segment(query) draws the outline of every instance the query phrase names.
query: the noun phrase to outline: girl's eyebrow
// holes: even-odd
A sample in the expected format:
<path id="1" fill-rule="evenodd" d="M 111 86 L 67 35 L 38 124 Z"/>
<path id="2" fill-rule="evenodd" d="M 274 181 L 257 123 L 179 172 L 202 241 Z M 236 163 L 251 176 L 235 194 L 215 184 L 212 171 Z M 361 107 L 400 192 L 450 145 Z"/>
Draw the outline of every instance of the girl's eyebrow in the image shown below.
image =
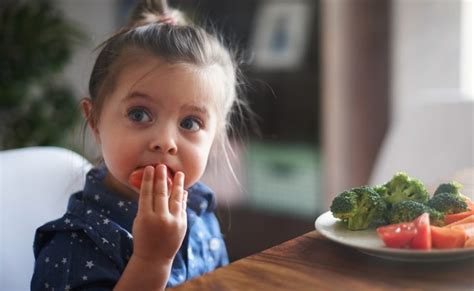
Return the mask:
<path id="1" fill-rule="evenodd" d="M 189 104 L 185 105 L 183 105 L 182 108 L 185 111 L 189 111 L 198 113 L 203 114 L 207 117 L 209 117 L 209 113 L 207 109 L 205 107 L 201 106 L 200 106 Z"/>
<path id="2" fill-rule="evenodd" d="M 204 115 L 209 118 L 209 112 L 206 107 L 192 104 L 186 104 L 181 107 L 182 111 L 187 111 L 199 113 Z M 151 96 L 142 92 L 137 91 L 133 91 L 124 98 L 124 101 L 131 100 L 129 99 L 139 98 L 151 100 L 153 99 Z"/>
<path id="3" fill-rule="evenodd" d="M 144 93 L 136 91 L 134 91 L 130 93 L 124 98 L 124 101 L 131 99 L 137 98 L 152 99 L 152 97 Z"/>

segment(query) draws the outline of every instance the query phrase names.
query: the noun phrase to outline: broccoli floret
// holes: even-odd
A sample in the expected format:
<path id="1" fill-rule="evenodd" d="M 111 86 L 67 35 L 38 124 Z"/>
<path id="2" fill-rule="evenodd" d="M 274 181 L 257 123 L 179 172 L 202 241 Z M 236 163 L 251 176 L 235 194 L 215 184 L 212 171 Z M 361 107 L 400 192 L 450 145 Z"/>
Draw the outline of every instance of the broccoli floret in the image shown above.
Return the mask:
<path id="1" fill-rule="evenodd" d="M 402 201 L 409 200 L 419 202 L 424 204 L 428 201 L 429 197 L 428 193 L 423 183 L 417 179 L 409 177 L 406 173 L 402 172 L 397 172 L 390 181 L 383 185 L 386 188 L 380 187 L 378 188 L 382 197 L 390 206 Z"/>
<path id="2" fill-rule="evenodd" d="M 424 213 L 429 213 L 430 217 L 430 224 L 438 226 L 444 226 L 444 214 L 429 207 L 422 203 L 411 200 L 406 200 L 394 204 L 392 208 L 389 213 L 388 221 L 393 224 L 412 221 Z"/>
<path id="3" fill-rule="evenodd" d="M 354 188 L 343 192 L 333 199 L 330 209 L 334 216 L 344 221 L 347 225 L 348 229 L 353 230 L 358 230 L 367 229 L 370 225 L 379 224 L 381 220 L 383 220 L 385 211 L 387 207 L 385 202 L 372 188 L 364 186 L 365 187 Z"/>
<path id="4" fill-rule="evenodd" d="M 411 200 L 405 200 L 394 204 L 389 214 L 389 219 L 388 219 L 391 224 L 406 222 L 412 221 L 418 217 L 425 212 L 427 212 L 426 206 L 419 202 Z"/>
<path id="5" fill-rule="evenodd" d="M 453 181 L 450 181 L 452 182 L 440 184 L 434 193 L 433 196 L 443 193 L 449 193 L 457 195 L 461 195 L 460 190 L 463 186 L 463 185 L 457 182 Z"/>
<path id="6" fill-rule="evenodd" d="M 330 209 L 334 216 L 343 220 L 346 221 L 353 216 L 356 211 L 357 207 L 357 203 L 358 197 L 356 193 L 350 190 L 343 192 L 334 198 L 330 207 Z"/>
<path id="7" fill-rule="evenodd" d="M 378 186 L 374 186 L 373 189 L 376 192 L 382 197 L 384 197 L 387 193 L 387 189 L 385 185 L 376 185 Z"/>
<path id="8" fill-rule="evenodd" d="M 452 214 L 467 211 L 467 204 L 464 199 L 460 196 L 455 194 L 449 193 L 439 193 L 431 198 L 428 202 L 428 206 L 444 214 Z"/>
<path id="9" fill-rule="evenodd" d="M 425 207 L 427 208 L 430 218 L 430 223 L 431 225 L 440 226 L 444 226 L 444 213 L 438 211 L 428 206 Z"/>
<path id="10" fill-rule="evenodd" d="M 434 193 L 433 196 L 443 193 L 449 193 L 457 195 L 461 195 L 460 190 L 463 186 L 463 185 L 457 182 L 453 181 L 450 181 L 452 182 L 440 184 Z"/>

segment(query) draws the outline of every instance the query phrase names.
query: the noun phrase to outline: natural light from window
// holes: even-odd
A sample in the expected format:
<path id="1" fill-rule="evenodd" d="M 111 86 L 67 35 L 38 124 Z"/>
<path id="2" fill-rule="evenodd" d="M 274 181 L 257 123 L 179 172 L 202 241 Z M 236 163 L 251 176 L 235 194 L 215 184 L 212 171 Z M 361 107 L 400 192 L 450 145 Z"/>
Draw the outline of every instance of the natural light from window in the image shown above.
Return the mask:
<path id="1" fill-rule="evenodd" d="M 468 97 L 474 99 L 474 60 L 473 56 L 474 44 L 474 1 L 470 0 L 464 0 L 462 3 L 462 13 L 461 20 L 462 18 L 461 31 L 462 35 L 461 42 L 461 91 Z"/>

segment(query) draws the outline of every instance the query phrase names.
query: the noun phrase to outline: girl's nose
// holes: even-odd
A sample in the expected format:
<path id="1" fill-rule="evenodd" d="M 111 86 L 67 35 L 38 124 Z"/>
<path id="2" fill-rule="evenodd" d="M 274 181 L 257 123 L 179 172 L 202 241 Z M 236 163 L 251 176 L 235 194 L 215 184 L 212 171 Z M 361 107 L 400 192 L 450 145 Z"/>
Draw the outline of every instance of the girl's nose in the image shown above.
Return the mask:
<path id="1" fill-rule="evenodd" d="M 162 153 L 167 153 L 172 155 L 176 155 L 178 150 L 177 145 L 175 139 L 170 133 L 162 133 L 153 140 L 150 145 L 150 149 L 153 151 L 159 151 Z"/>

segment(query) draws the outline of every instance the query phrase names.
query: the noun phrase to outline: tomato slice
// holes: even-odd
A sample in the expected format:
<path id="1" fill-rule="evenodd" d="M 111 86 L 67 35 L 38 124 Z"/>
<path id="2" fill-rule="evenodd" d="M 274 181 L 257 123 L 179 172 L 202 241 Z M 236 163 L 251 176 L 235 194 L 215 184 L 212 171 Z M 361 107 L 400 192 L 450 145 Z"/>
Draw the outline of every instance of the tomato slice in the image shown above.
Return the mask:
<path id="1" fill-rule="evenodd" d="M 404 223 L 395 224 L 384 226 L 378 227 L 376 230 L 379 236 L 384 242 L 387 247 L 396 248 L 404 248 L 409 246 L 411 241 L 417 234 L 417 228 L 413 222 L 406 222 Z"/>
<path id="2" fill-rule="evenodd" d="M 413 239 L 410 244 L 410 248 L 415 249 L 426 250 L 430 250 L 432 246 L 431 235 L 430 223 L 429 218 L 429 213 L 424 213 L 413 221 L 417 230 L 417 233 Z"/>
<path id="3" fill-rule="evenodd" d="M 138 189 L 142 188 L 141 187 L 141 183 L 143 178 L 143 169 L 138 169 L 140 170 L 135 170 L 129 177 L 129 178 L 128 182 L 134 187 Z"/>
<path id="4" fill-rule="evenodd" d="M 144 168 L 140 168 L 131 173 L 133 174 L 131 174 L 129 177 L 129 178 L 128 182 L 134 187 L 138 189 L 140 189 L 143 178 Z M 172 184 L 172 173 L 168 167 L 167 168 L 167 178 L 168 188 L 170 188 Z"/>

